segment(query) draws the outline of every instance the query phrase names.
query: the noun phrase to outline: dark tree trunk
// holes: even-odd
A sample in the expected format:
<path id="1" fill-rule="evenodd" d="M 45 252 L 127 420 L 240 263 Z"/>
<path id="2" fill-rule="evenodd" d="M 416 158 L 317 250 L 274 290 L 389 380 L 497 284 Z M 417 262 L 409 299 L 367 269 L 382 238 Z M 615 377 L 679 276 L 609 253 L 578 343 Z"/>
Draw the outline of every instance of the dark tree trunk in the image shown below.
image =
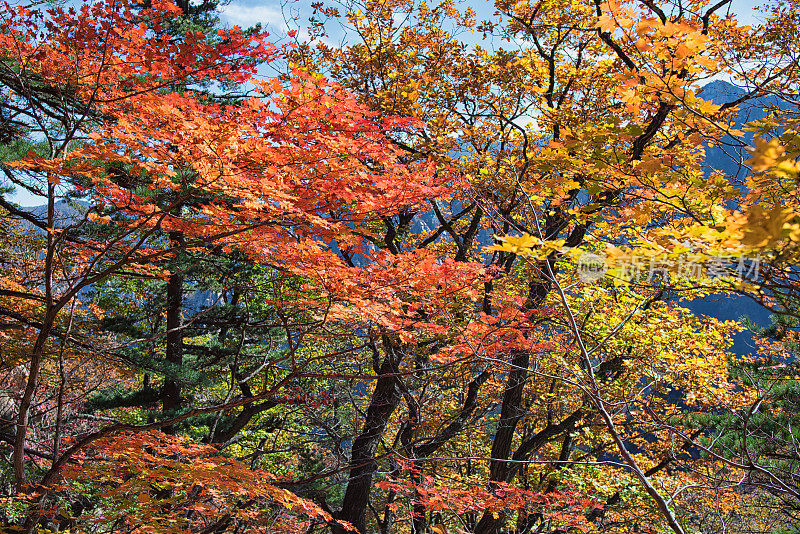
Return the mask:
<path id="1" fill-rule="evenodd" d="M 527 378 L 530 356 L 529 352 L 518 352 L 512 359 L 512 368 L 509 372 L 503 396 L 500 418 L 492 446 L 490 465 L 490 489 L 494 489 L 492 482 L 506 482 L 509 471 L 509 461 L 514 433 L 519 422 L 525 413 L 522 402 L 523 389 Z M 502 516 L 496 516 L 485 512 L 476 526 L 475 532 L 481 534 L 493 534 L 497 533 L 502 522 Z"/>
<path id="2" fill-rule="evenodd" d="M 182 331 L 183 313 L 182 309 L 184 286 L 184 276 L 177 264 L 177 268 L 173 268 L 167 282 L 166 341 L 165 358 L 168 363 L 172 364 L 165 377 L 162 393 L 162 402 L 164 415 L 181 409 L 181 389 L 178 374 L 183 362 L 183 335 Z M 173 246 L 179 248 L 183 243 L 183 235 L 179 232 L 171 232 L 169 236 Z M 164 431 L 169 433 L 173 431 L 172 427 L 165 427 Z"/>
<path id="3" fill-rule="evenodd" d="M 372 486 L 373 476 L 378 466 L 374 456 L 382 435 L 392 414 L 399 405 L 401 398 L 397 375 L 402 354 L 384 335 L 385 356 L 379 369 L 378 378 L 361 432 L 354 441 L 352 447 L 348 482 L 341 509 L 335 519 L 351 522 L 363 534 L 366 528 L 366 511 Z M 335 534 L 345 534 L 346 530 L 335 524 L 331 527 Z"/>

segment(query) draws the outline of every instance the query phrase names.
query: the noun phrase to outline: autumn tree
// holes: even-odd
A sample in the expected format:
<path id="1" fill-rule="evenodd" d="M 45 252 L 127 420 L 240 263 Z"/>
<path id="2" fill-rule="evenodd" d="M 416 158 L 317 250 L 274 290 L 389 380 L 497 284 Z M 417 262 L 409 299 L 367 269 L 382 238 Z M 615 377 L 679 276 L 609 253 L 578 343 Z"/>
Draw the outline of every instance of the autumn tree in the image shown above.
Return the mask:
<path id="1" fill-rule="evenodd" d="M 714 425 L 697 414 L 747 410 L 757 396 L 752 384 L 728 374 L 730 335 L 738 325 L 695 316 L 675 299 L 716 291 L 757 293 L 762 287 L 728 278 L 712 281 L 677 266 L 725 255 L 783 250 L 770 259 L 768 271 L 791 276 L 795 206 L 777 206 L 796 178 L 793 122 L 778 112 L 763 123 L 746 191 L 703 166 L 707 146 L 743 140 L 733 123 L 739 103 L 793 88 L 796 65 L 791 44 L 775 39 L 793 26 L 793 5 L 778 5 L 761 28 L 740 27 L 725 1 L 659 5 L 653 2 L 498 2 L 489 22 L 454 4 L 383 0 L 340 6 L 313 4 L 312 37 L 342 20 L 350 29 L 341 48 L 319 42 L 279 51 L 260 32 L 222 31 L 215 37 L 185 25 L 186 5 L 106 3 L 44 13 L 15 7 L 2 20 L 3 136 L 16 147 L 2 165 L 9 180 L 47 198 L 46 216 L 2 201 L 21 239 L 4 272 L 2 311 L 14 356 L 2 369 L 20 389 L 6 391 L 15 427 L 12 457 L 19 525 L 134 530 L 143 525 L 164 531 L 313 530 L 376 532 L 441 532 L 686 531 L 694 526 L 688 511 L 732 494 L 706 476 L 727 459 L 696 456 Z M 706 81 L 722 75 L 745 85 L 744 96 L 716 103 L 703 98 Z M 610 276 L 590 284 L 581 271 L 581 253 L 605 254 Z M 288 62 L 285 76 L 264 81 L 253 76 L 254 65 L 280 56 Z M 185 295 L 207 289 L 219 303 L 189 317 Z M 226 98 L 215 90 L 229 83 L 249 88 L 253 98 Z M 80 511 L 52 510 L 60 495 L 77 502 L 83 487 Z M 55 433 L 35 423 L 47 408 L 57 411 Z M 197 445 L 157 429 L 189 433 L 223 449 Z M 57 199 L 81 196 L 84 201 L 62 216 Z M 624 268 L 635 255 L 639 269 Z"/>
<path id="2" fill-rule="evenodd" d="M 116 354 L 125 358 L 130 367 L 141 369 L 141 387 L 130 390 L 131 384 L 111 384 L 88 401 L 89 410 L 140 407 L 149 422 L 158 414 L 174 416 L 189 408 L 195 395 L 203 397 L 201 403 L 210 404 L 206 390 L 216 390 L 215 380 L 239 384 L 233 389 L 248 397 L 253 396 L 249 384 L 240 382 L 266 363 L 261 355 L 252 355 L 255 351 L 271 353 L 277 351 L 276 328 L 267 326 L 270 320 L 277 326 L 278 319 L 270 316 L 269 297 L 255 288 L 270 284 L 269 269 L 260 268 L 246 254 L 223 251 L 221 246 L 209 246 L 198 251 L 182 250 L 162 261 L 161 266 L 170 276 L 115 277 L 93 286 L 95 297 L 109 312 L 100 328 L 126 338 L 128 345 Z M 198 5 L 188 2 L 179 4 L 180 14 L 166 22 L 160 33 L 176 43 L 188 35 L 198 38 L 198 31 L 209 44 L 224 38 L 216 34 L 215 2 L 203 2 Z M 259 413 L 275 405 L 271 401 L 246 405 L 238 416 L 211 414 L 197 421 L 193 434 L 208 441 L 225 443 Z M 248 99 L 241 85 L 223 80 L 197 80 L 189 77 L 180 83 L 170 82 L 175 91 L 190 87 L 201 98 L 223 105 Z M 124 167 L 117 164 L 109 169 L 118 175 L 121 186 L 135 189 L 145 183 L 145 178 L 129 176 Z M 185 204 L 172 210 L 194 209 L 207 199 L 197 196 L 184 199 Z M 185 239 L 181 231 L 161 233 L 160 239 L 179 244 Z M 162 191 L 156 202 L 170 204 L 174 199 L 171 191 Z M 253 65 L 268 58 L 247 58 Z M 192 168 L 180 169 L 191 180 Z M 232 391 L 216 401 L 230 398 Z"/>
<path id="3" fill-rule="evenodd" d="M 796 411 L 790 407 L 796 388 L 794 333 L 797 317 L 797 285 L 796 252 L 798 233 L 796 177 L 798 173 L 797 123 L 798 119 L 796 45 L 785 38 L 797 30 L 798 18 L 797 3 L 779 2 L 763 8 L 766 23 L 750 35 L 747 45 L 769 61 L 758 61 L 751 55 L 739 54 L 735 77 L 751 91 L 737 100 L 744 101 L 759 87 L 765 97 L 757 102 L 761 108 L 758 119 L 746 121 L 734 141 L 749 152 L 743 159 L 744 179 L 737 190 L 728 186 L 728 192 L 709 197 L 685 212 L 690 216 L 671 228 L 651 229 L 643 241 L 649 249 L 664 251 L 670 249 L 669 240 L 682 237 L 684 246 L 691 247 L 703 256 L 715 256 L 731 259 L 750 257 L 758 267 L 757 276 L 744 281 L 734 276 L 701 283 L 707 290 L 747 296 L 773 312 L 773 324 L 767 328 L 755 328 L 758 334 L 756 350 L 750 358 L 731 362 L 731 370 L 753 393 L 747 401 L 737 406 L 721 406 L 713 413 L 699 415 L 696 419 L 707 429 L 694 446 L 721 467 L 708 473 L 709 484 L 738 488 L 738 493 L 754 495 L 750 503 L 746 498 L 740 507 L 755 507 L 753 522 L 760 513 L 758 506 L 772 511 L 776 529 L 783 525 L 792 530 L 796 506 L 796 456 L 792 449 Z M 747 143 L 743 133 L 753 135 L 753 143 Z"/>
<path id="4" fill-rule="evenodd" d="M 496 497 L 513 482 L 546 490 L 582 463 L 617 457 L 628 471 L 624 479 L 643 489 L 653 515 L 610 519 L 625 484 L 603 494 L 607 512 L 598 507 L 584 515 L 603 527 L 629 529 L 635 524 L 685 531 L 662 492 L 679 486 L 682 475 L 667 475 L 681 452 L 692 445 L 692 429 L 681 430 L 677 444 L 665 419 L 682 410 L 707 411 L 726 401 L 733 407 L 748 402 L 727 380 L 726 333 L 735 327 L 693 317 L 668 296 L 701 294 L 710 288 L 675 267 L 691 253 L 701 262 L 718 254 L 744 254 L 734 243 L 736 228 L 720 229 L 721 208 L 743 200 L 740 191 L 722 174 L 703 167 L 705 148 L 729 135 L 742 144 L 741 134 L 732 127 L 738 105 L 793 83 L 792 47 L 770 43 L 794 20 L 790 6 L 778 7 L 765 27 L 739 26 L 727 2 L 678 5 L 647 2 L 496 2 L 496 19 L 483 23 L 453 3 L 374 2 L 316 5 L 312 28 L 351 39 L 339 48 L 320 40 L 292 54 L 293 63 L 324 72 L 359 94 L 364 104 L 381 113 L 414 117 L 426 122 L 425 130 L 392 138 L 410 161 L 431 157 L 466 181 L 455 195 L 431 202 L 429 210 L 383 221 L 384 238 L 375 242 L 394 254 L 410 249 L 431 250 L 456 262 L 481 262 L 488 276 L 477 296 L 454 317 L 449 336 L 426 338 L 422 330 L 390 351 L 397 367 L 378 368 L 363 427 L 353 442 L 348 486 L 339 514 L 362 530 L 390 530 L 399 486 L 389 485 L 383 494 L 368 489 L 383 455 L 406 459 L 411 531 L 424 532 L 443 512 L 429 494 L 463 484 L 480 492 L 484 482 Z M 592 291 L 581 284 L 568 260 L 583 251 L 604 252 L 608 246 L 609 262 L 618 267 L 633 249 L 648 266 L 660 255 L 670 264 L 659 269 L 678 280 L 659 287 L 648 273 L 612 270 L 617 278 Z M 483 509 L 460 510 L 453 524 L 472 532 L 499 532 L 515 517 L 519 532 L 548 528 L 541 511 L 494 508 L 484 500 Z M 744 84 L 744 96 L 717 103 L 704 99 L 703 85 L 720 75 Z M 459 377 L 461 402 L 450 400 L 449 372 Z M 416 227 L 425 229 L 397 243 L 398 230 Z M 706 247 L 698 221 L 719 241 Z M 493 234 L 503 243 L 488 254 L 485 246 Z M 484 468 L 460 469 L 478 462 L 475 451 L 487 462 Z M 494 38 L 490 47 L 476 41 L 481 35 Z M 728 219 L 742 230 L 744 218 Z M 762 54 L 777 58 L 765 67 Z M 537 462 L 557 467 L 537 470 Z"/>
<path id="5" fill-rule="evenodd" d="M 416 127 L 408 120 L 376 122 L 348 93 L 320 78 L 299 72 L 281 79 L 257 81 L 251 77 L 257 63 L 273 59 L 276 50 L 261 33 L 219 30 L 217 41 L 195 31 L 171 34 L 181 10 L 167 2 L 134 7 L 122 1 L 40 11 L 14 7 L 4 14 L 0 43 L 2 48 L 3 106 L 10 142 L 29 149 L 21 157 L 7 156 L 2 167 L 10 181 L 46 199 L 44 214 L 2 202 L 10 217 L 26 225 L 21 233 L 41 237 L 41 250 L 30 251 L 43 260 L 32 276 L 16 276 L 24 269 L 8 269 L 4 317 L 20 331 L 16 354 L 5 371 L 19 377 L 20 390 L 5 393 L 14 401 L 13 472 L 15 488 L 31 499 L 23 529 L 33 532 L 53 493 L 66 489 L 60 484 L 65 466 L 120 431 L 166 429 L 185 419 L 264 403 L 303 403 L 305 397 L 289 386 L 310 362 L 297 356 L 298 329 L 286 327 L 284 342 L 289 348 L 279 368 L 260 369 L 245 379 L 232 375 L 242 389 L 219 404 L 213 394 L 189 411 L 175 413 L 180 393 L 162 395 L 168 417 L 144 423 L 121 412 L 94 418 L 91 425 L 66 425 L 61 409 L 64 399 L 76 408 L 101 385 L 76 389 L 76 371 L 94 372 L 105 364 L 113 374 L 105 378 L 130 385 L 130 367 L 118 362 L 124 345 L 151 343 L 135 332 L 133 341 L 99 331 L 93 340 L 86 327 L 113 316 L 85 299 L 88 290 L 101 291 L 108 282 L 135 281 L 176 278 L 164 266 L 179 255 L 236 251 L 249 261 L 311 278 L 332 292 L 358 279 L 364 270 L 349 265 L 330 249 L 331 240 L 369 256 L 364 239 L 371 222 L 444 191 L 424 165 L 398 164 L 398 151 L 383 141 L 385 129 Z M 254 97 L 238 102 L 217 102 L 193 87 L 216 83 L 251 83 Z M 52 410 L 53 398 L 59 399 L 55 435 L 46 431 L 31 433 L 34 411 Z M 324 308 L 325 295 L 301 292 L 296 286 L 280 292 L 279 302 L 292 294 Z M 184 325 L 169 324 L 153 335 L 182 343 Z M 219 522 L 220 528 L 242 528 L 252 517 Z M 42 465 L 32 461 L 30 451 L 52 450 Z M 330 516 L 309 504 L 306 515 L 331 520 Z M 69 212 L 58 199 L 83 197 Z M 279 505 L 281 492 L 268 487 L 266 496 Z M 238 489 L 219 485 L 211 493 Z M 117 522 L 114 517 L 95 517 L 99 521 Z M 88 324 L 76 322 L 77 316 L 88 316 Z"/>

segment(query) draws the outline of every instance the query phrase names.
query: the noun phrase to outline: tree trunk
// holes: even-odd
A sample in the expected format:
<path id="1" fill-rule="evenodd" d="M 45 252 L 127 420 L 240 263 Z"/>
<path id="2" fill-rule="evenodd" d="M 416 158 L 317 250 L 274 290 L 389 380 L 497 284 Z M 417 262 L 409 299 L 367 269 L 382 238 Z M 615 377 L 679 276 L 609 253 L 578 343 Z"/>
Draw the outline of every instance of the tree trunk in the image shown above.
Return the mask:
<path id="1" fill-rule="evenodd" d="M 366 528 L 366 511 L 372 486 L 373 476 L 378 467 L 375 458 L 375 454 L 382 435 L 392 414 L 399 405 L 401 398 L 396 375 L 402 355 L 384 335 L 385 356 L 379 370 L 379 377 L 376 384 L 361 433 L 355 439 L 352 446 L 348 483 L 340 512 L 335 515 L 337 519 L 352 523 L 363 534 Z M 335 534 L 344 534 L 348 532 L 340 526 L 333 524 L 332 529 Z"/>
<path id="2" fill-rule="evenodd" d="M 172 413 L 181 408 L 181 386 L 178 374 L 183 361 L 183 333 L 182 329 L 183 317 L 182 309 L 184 286 L 184 276 L 176 262 L 177 268 L 172 269 L 167 283 L 166 340 L 165 360 L 171 365 L 165 377 L 162 393 L 162 410 L 165 415 Z M 183 243 L 183 234 L 179 232 L 170 232 L 169 236 L 173 247 L 181 247 Z M 163 430 L 168 433 L 172 433 L 174 429 L 170 426 Z"/>

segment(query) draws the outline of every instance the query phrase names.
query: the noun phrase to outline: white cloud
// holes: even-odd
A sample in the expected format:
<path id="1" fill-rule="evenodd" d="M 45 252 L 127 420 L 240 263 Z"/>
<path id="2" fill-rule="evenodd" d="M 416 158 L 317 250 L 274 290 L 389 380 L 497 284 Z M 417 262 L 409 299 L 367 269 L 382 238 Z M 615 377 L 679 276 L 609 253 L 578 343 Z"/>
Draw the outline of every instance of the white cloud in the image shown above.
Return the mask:
<path id="1" fill-rule="evenodd" d="M 279 8 L 260 5 L 247 5 L 236 3 L 232 3 L 222 7 L 221 12 L 223 20 L 232 24 L 247 27 L 260 23 L 265 26 L 269 25 L 277 28 L 285 26 L 283 16 Z"/>

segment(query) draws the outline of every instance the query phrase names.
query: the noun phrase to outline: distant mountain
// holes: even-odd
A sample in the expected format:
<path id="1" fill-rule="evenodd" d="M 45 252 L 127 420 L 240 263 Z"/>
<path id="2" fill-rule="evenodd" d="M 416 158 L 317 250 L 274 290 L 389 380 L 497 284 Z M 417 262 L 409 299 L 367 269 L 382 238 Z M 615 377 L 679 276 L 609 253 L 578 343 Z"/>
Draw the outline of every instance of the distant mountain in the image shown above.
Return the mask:
<path id="1" fill-rule="evenodd" d="M 746 170 L 742 164 L 748 157 L 744 149 L 728 136 L 721 138 L 720 144 L 707 148 L 705 163 L 708 170 L 721 170 L 735 180 L 743 180 Z M 699 95 L 703 99 L 710 100 L 715 104 L 720 105 L 737 100 L 746 94 L 745 90 L 724 81 L 714 81 L 704 87 Z M 753 99 L 738 105 L 738 113 L 735 125 L 738 129 L 745 123 L 766 117 L 766 108 L 778 105 L 776 98 L 763 98 Z M 745 132 L 744 141 L 748 144 L 752 143 L 753 136 L 752 132 Z"/>
<path id="2" fill-rule="evenodd" d="M 84 214 L 84 210 L 88 208 L 88 203 L 84 201 L 67 201 L 61 200 L 54 205 L 55 228 L 63 228 L 78 220 Z M 29 214 L 44 225 L 47 221 L 47 205 L 41 205 L 30 207 L 19 207 L 20 210 Z M 38 233 L 43 233 L 42 229 L 25 220 L 21 220 L 21 225 L 25 228 L 29 228 Z"/>
<path id="3" fill-rule="evenodd" d="M 755 323 L 766 326 L 770 323 L 769 312 L 749 298 L 715 295 L 690 301 L 683 304 L 697 315 L 706 315 L 723 320 L 738 320 L 743 317 L 747 317 Z M 737 183 L 741 183 L 746 175 L 746 169 L 742 164 L 749 157 L 743 148 L 734 143 L 734 140 L 727 136 L 721 140 L 721 145 L 707 148 L 704 163 L 708 172 L 715 170 L 722 170 Z M 714 81 L 705 86 L 699 96 L 718 105 L 734 101 L 746 94 L 745 90 L 723 81 Z M 738 105 L 737 129 L 747 122 L 764 118 L 767 113 L 765 109 L 779 104 L 775 98 L 759 98 Z M 734 336 L 733 352 L 742 355 L 754 351 L 753 335 L 749 332 L 742 332 Z M 754 134 L 746 132 L 745 141 L 750 145 Z"/>

